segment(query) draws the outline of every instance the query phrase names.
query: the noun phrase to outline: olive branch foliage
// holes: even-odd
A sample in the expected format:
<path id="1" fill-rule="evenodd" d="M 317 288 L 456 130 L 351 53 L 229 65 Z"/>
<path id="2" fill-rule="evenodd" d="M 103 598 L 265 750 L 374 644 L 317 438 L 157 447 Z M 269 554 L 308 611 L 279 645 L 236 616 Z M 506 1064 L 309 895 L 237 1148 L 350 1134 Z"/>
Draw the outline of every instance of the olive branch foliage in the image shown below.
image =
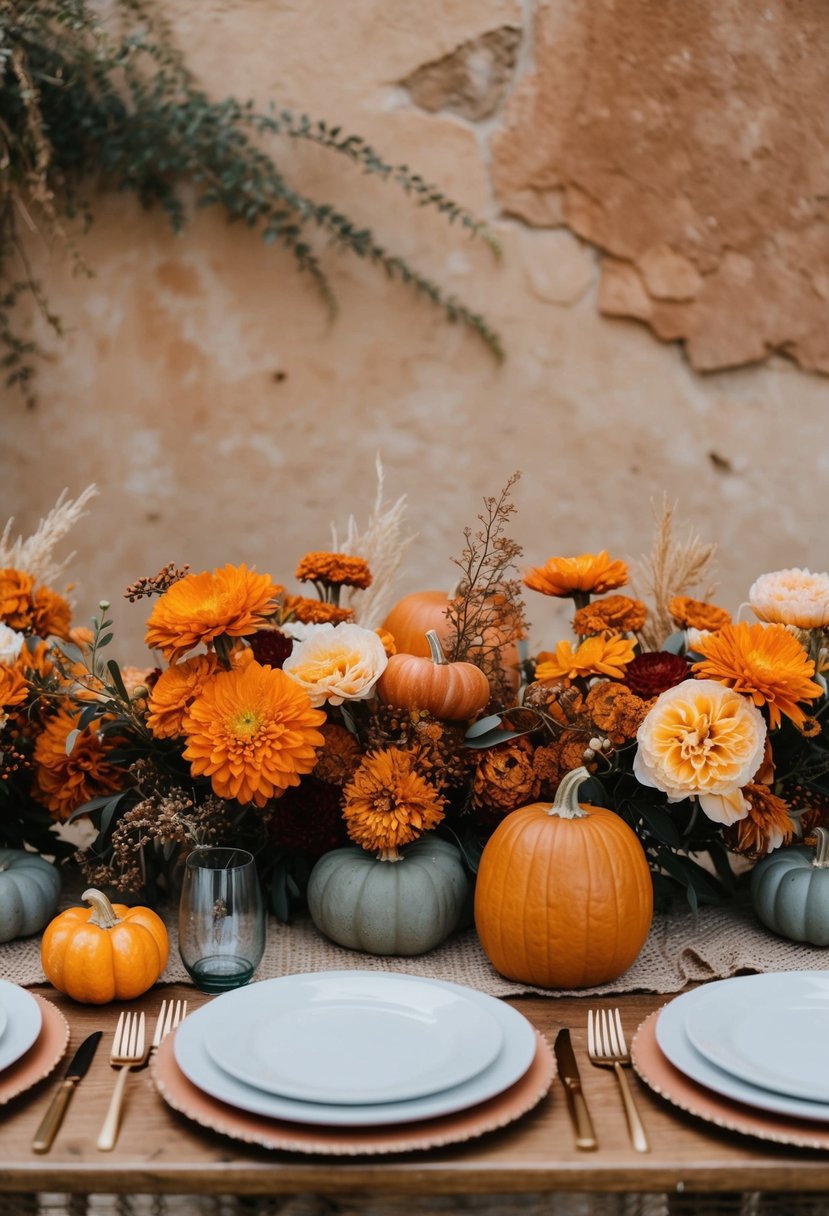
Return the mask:
<path id="1" fill-rule="evenodd" d="M 92 193 L 103 188 L 133 192 L 145 207 L 162 207 L 175 231 L 181 231 L 194 211 L 220 207 L 229 220 L 259 230 L 266 245 L 280 245 L 290 252 L 298 269 L 310 276 L 330 312 L 336 312 L 336 300 L 318 248 L 319 243 L 353 254 L 407 285 L 477 334 L 498 359 L 504 357 L 500 338 L 483 317 L 379 242 L 369 228 L 354 221 L 330 202 L 321 202 L 289 183 L 269 149 L 275 137 L 312 143 L 347 159 L 355 168 L 398 186 L 416 206 L 432 208 L 473 235 L 479 235 L 498 257 L 500 246 L 481 221 L 407 166 L 390 164 L 358 135 L 273 105 L 266 114 L 232 96 L 216 101 L 197 85 L 168 29 L 145 0 L 116 0 L 106 21 L 84 0 L 0 0 L 0 362 L 7 382 L 33 404 L 33 363 L 42 352 L 15 322 L 15 310 L 26 296 L 58 335 L 63 331 L 34 275 L 26 253 L 26 237 L 36 232 L 67 247 L 79 272 L 90 273 L 72 235 L 78 226 L 83 232 L 93 220 Z"/>

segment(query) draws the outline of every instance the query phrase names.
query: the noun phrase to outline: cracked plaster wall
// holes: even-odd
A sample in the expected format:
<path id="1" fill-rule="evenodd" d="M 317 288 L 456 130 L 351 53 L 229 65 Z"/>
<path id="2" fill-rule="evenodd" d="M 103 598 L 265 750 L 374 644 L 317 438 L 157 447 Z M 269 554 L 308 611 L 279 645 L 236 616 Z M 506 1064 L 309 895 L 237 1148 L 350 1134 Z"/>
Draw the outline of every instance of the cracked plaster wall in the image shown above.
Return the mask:
<path id="1" fill-rule="evenodd" d="M 787 565 L 827 568 L 823 498 L 829 472 L 826 309 L 827 33 L 819 0 L 746 6 L 735 0 L 632 0 L 579 4 L 574 0 L 349 1 L 168 0 L 164 8 L 202 83 L 214 94 L 270 99 L 360 133 L 388 159 L 408 164 L 490 222 L 504 250 L 497 263 L 485 244 L 316 147 L 275 147 L 288 178 L 375 230 L 379 239 L 483 313 L 504 340 L 508 359 L 498 366 L 476 338 L 358 261 L 323 253 L 341 308 L 334 321 L 287 256 L 210 213 L 199 214 L 181 238 L 125 196 L 101 197 L 94 228 L 81 244 L 96 277 L 78 281 L 58 251 L 30 242 L 32 262 L 68 332 L 60 343 L 39 329 L 52 357 L 39 373 L 39 405 L 31 412 L 5 397 L 0 512 L 28 532 L 66 486 L 75 493 L 94 480 L 101 496 L 71 537 L 78 615 L 88 615 L 101 595 L 113 600 L 121 643 L 139 663 L 146 605 L 120 602 L 120 589 L 171 560 L 197 569 L 246 560 L 289 585 L 302 552 L 329 544 L 331 523 L 365 522 L 374 498 L 374 455 L 382 453 L 389 499 L 405 492 L 417 541 L 408 553 L 399 590 L 450 585 L 465 526 L 514 469 L 521 469 L 514 529 L 529 562 L 599 548 L 636 559 L 650 544 L 654 506 L 668 493 L 681 521 L 720 545 L 718 601 L 735 610 L 756 574 Z M 554 605 L 527 593 L 535 641 L 554 644 L 563 618 Z"/>

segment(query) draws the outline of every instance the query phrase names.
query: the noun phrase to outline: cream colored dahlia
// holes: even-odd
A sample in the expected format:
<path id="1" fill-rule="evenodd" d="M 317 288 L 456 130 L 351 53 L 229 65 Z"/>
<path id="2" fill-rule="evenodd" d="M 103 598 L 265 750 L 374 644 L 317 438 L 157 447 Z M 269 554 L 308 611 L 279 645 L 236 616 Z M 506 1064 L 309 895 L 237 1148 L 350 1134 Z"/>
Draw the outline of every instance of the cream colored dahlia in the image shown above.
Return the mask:
<path id="1" fill-rule="evenodd" d="M 749 591 L 749 601 L 754 612 L 762 621 L 796 626 L 801 629 L 818 628 L 829 625 L 829 573 L 812 574 L 808 569 L 792 568 L 762 575 L 754 582 Z"/>

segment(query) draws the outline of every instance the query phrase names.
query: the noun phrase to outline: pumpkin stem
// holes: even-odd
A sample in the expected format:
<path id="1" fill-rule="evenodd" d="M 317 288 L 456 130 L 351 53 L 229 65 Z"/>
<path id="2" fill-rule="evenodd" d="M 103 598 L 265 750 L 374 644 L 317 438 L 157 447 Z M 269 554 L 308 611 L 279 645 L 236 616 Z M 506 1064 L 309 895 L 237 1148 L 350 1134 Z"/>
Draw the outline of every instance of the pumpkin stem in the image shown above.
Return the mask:
<path id="1" fill-rule="evenodd" d="M 120 922 L 108 897 L 102 892 L 91 887 L 83 893 L 81 898 L 92 905 L 93 910 L 87 922 L 104 929 L 111 929 Z"/>
<path id="2" fill-rule="evenodd" d="M 438 635 L 435 630 L 429 629 L 425 634 L 430 650 L 430 655 L 432 662 L 438 665 L 447 665 L 447 660 Z"/>
<path id="3" fill-rule="evenodd" d="M 376 860 L 383 862 L 398 862 L 404 859 L 403 856 L 395 846 L 391 848 L 382 848 L 376 855 Z"/>
<path id="4" fill-rule="evenodd" d="M 829 831 L 824 827 L 819 826 L 814 829 L 814 833 L 817 837 L 817 842 L 815 854 L 812 864 L 814 868 L 829 868 Z"/>
<path id="5" fill-rule="evenodd" d="M 563 778 L 556 791 L 553 802 L 547 811 L 547 815 L 553 815 L 566 819 L 576 819 L 588 817 L 588 813 L 582 808 L 578 800 L 578 792 L 582 783 L 589 778 L 590 774 L 586 768 L 582 766 L 567 773 Z"/>

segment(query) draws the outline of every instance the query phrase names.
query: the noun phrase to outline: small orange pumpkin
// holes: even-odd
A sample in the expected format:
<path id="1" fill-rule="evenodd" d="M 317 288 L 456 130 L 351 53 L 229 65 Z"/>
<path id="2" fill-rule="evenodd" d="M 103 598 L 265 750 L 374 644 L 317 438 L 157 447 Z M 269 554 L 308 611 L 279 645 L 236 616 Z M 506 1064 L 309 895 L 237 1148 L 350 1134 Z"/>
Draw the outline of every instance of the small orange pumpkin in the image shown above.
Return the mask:
<path id="1" fill-rule="evenodd" d="M 152 909 L 112 904 L 105 894 L 95 889 L 89 889 L 81 896 L 91 907 L 73 907 L 57 915 L 44 930 L 41 947 L 42 966 L 47 978 L 55 988 L 82 1003 L 105 1004 L 113 1000 L 132 1000 L 152 987 L 166 966 L 169 949 L 168 935 L 164 924 Z"/>
<path id="2" fill-rule="evenodd" d="M 431 654 L 430 658 L 401 653 L 391 656 L 376 686 L 379 697 L 387 703 L 403 709 L 425 709 L 436 718 L 451 721 L 468 720 L 483 710 L 490 698 L 490 685 L 484 673 L 473 664 L 464 662 L 447 663 L 437 632 L 428 629 L 426 636 Z"/>
<path id="3" fill-rule="evenodd" d="M 547 988 L 577 988 L 605 983 L 621 975 L 635 961 L 647 937 L 653 914 L 652 880 L 643 847 L 633 830 L 610 809 L 578 803 L 578 788 L 590 775 L 583 767 L 565 774 L 552 803 L 535 803 L 513 811 L 504 818 L 486 844 L 479 863 L 474 902 L 475 923 L 481 945 L 495 968 L 505 977 Z"/>
<path id="4" fill-rule="evenodd" d="M 395 604 L 383 623 L 383 628 L 394 636 L 397 652 L 427 657 L 431 654 L 426 637 L 428 630 L 435 630 L 443 647 L 447 646 L 452 630 L 445 613 L 450 606 L 450 600 L 445 592 L 437 590 L 427 590 L 410 593 Z M 515 642 L 506 642 L 500 649 L 501 664 L 510 685 L 515 692 L 519 686 L 520 660 Z M 487 632 L 487 638 L 492 637 L 499 643 L 498 636 Z"/>

